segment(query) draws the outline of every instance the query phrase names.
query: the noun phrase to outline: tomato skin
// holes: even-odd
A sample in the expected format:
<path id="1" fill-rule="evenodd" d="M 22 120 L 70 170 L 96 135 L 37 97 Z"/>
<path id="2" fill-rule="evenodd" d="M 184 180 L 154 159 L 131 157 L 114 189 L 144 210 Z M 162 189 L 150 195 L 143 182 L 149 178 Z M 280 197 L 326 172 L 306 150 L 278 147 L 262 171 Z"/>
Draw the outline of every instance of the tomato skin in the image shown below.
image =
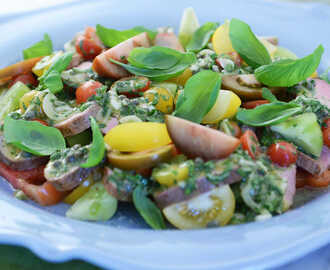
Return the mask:
<path id="1" fill-rule="evenodd" d="M 30 85 L 35 87 L 38 86 L 38 82 L 36 78 L 35 78 L 31 72 L 26 72 L 28 73 L 25 73 L 15 76 L 9 85 L 10 88 L 14 84 L 19 81 L 27 85 Z"/>
<path id="2" fill-rule="evenodd" d="M 280 141 L 269 146 L 267 153 L 270 158 L 272 162 L 278 164 L 279 166 L 286 167 L 290 166 L 292 164 L 296 163 L 297 159 L 297 152 L 296 147 L 292 144 L 284 141 Z"/>
<path id="3" fill-rule="evenodd" d="M 43 120 L 39 119 L 34 119 L 31 121 L 35 121 L 38 122 L 43 125 L 45 126 L 49 126 L 47 122 Z"/>
<path id="4" fill-rule="evenodd" d="M 114 83 L 111 87 L 111 91 L 116 91 L 119 95 L 123 94 L 130 98 L 141 96 L 141 94 L 150 88 L 151 82 L 148 78 L 141 76 L 134 76 L 130 77 L 126 77 L 119 80 Z"/>
<path id="5" fill-rule="evenodd" d="M 330 118 L 329 118 L 324 121 L 324 126 L 322 128 L 323 138 L 324 144 L 328 147 L 330 147 Z"/>
<path id="6" fill-rule="evenodd" d="M 243 108 L 248 109 L 253 109 L 260 105 L 267 104 L 270 102 L 267 100 L 256 100 L 252 101 L 244 102 L 242 105 Z"/>
<path id="7" fill-rule="evenodd" d="M 75 44 L 76 50 L 85 60 L 92 60 L 98 55 L 102 52 L 102 47 L 101 47 L 94 41 L 84 36 L 79 36 L 81 37 L 78 37 Z"/>
<path id="8" fill-rule="evenodd" d="M 76 100 L 77 104 L 80 104 L 85 102 L 92 96 L 96 94 L 96 90 L 104 85 L 100 83 L 100 82 L 92 80 L 91 80 L 89 81 L 88 81 L 79 86 L 76 91 Z"/>
<path id="9" fill-rule="evenodd" d="M 320 188 L 323 187 L 328 187 L 330 184 L 330 170 L 326 170 L 323 174 L 319 175 L 315 175 L 309 174 L 308 175 L 306 179 L 308 185 L 312 187 L 316 187 Z"/>
<path id="10" fill-rule="evenodd" d="M 260 144 L 256 135 L 252 130 L 249 129 L 244 132 L 244 133 L 240 138 L 243 150 L 247 151 L 250 156 L 254 159 L 258 158 L 257 157 L 261 152 Z"/>

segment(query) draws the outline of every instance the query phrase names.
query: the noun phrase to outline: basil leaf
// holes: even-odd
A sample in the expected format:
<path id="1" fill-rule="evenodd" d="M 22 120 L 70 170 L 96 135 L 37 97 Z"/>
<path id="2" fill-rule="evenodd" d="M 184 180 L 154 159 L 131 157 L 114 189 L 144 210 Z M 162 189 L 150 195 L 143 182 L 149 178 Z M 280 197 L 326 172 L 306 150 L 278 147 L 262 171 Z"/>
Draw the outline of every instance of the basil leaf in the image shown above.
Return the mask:
<path id="1" fill-rule="evenodd" d="M 96 32 L 99 37 L 105 46 L 109 47 L 113 47 L 122 42 L 132 37 L 144 32 L 147 32 L 150 38 L 150 39 L 154 39 L 157 34 L 157 32 L 147 29 L 141 26 L 138 26 L 131 29 L 121 31 L 115 29 L 107 28 L 97 23 L 96 28 Z"/>
<path id="2" fill-rule="evenodd" d="M 240 109 L 236 115 L 236 119 L 243 123 L 247 125 L 254 126 L 265 126 L 279 123 L 284 121 L 293 115 L 297 113 L 302 111 L 302 107 L 298 104 L 288 103 L 278 101 L 268 104 L 260 105 L 253 109 Z"/>
<path id="3" fill-rule="evenodd" d="M 4 138 L 6 143 L 10 143 L 23 150 L 27 152 L 31 153 L 35 155 L 45 156 L 50 155 L 57 150 L 66 149 L 65 139 L 59 130 L 53 127 L 45 126 L 36 121 L 15 120 L 8 116 L 4 119 Z"/>
<path id="4" fill-rule="evenodd" d="M 93 117 L 90 117 L 91 125 L 92 132 L 93 136 L 91 147 L 90 146 L 88 157 L 86 162 L 80 165 L 80 167 L 84 168 L 88 168 L 93 167 L 99 164 L 103 159 L 105 151 L 104 140 L 101 132 L 98 125 Z"/>
<path id="5" fill-rule="evenodd" d="M 72 59 L 73 52 L 66 52 L 57 59 L 44 73 L 39 79 L 40 83 L 40 88 L 39 90 L 49 89 L 54 94 L 61 91 L 63 89 L 63 85 L 62 81 L 61 74 L 69 65 Z"/>
<path id="6" fill-rule="evenodd" d="M 42 56 L 46 56 L 51 54 L 53 50 L 53 47 L 52 42 L 48 34 L 44 34 L 44 39 L 36 43 L 30 47 L 24 50 L 23 51 L 23 56 L 25 60 L 28 59 Z"/>
<path id="7" fill-rule="evenodd" d="M 191 51 L 196 53 L 205 48 L 209 41 L 212 35 L 218 26 L 220 24 L 212 22 L 207 22 L 202 26 L 195 31 L 189 43 L 187 44 L 186 49 L 187 51 Z"/>
<path id="8" fill-rule="evenodd" d="M 168 69 L 152 69 L 146 68 L 136 67 L 132 65 L 122 63 L 118 61 L 111 59 L 110 60 L 110 61 L 123 67 L 129 72 L 139 76 L 144 76 L 149 78 L 155 81 L 163 81 L 175 77 L 179 75 L 193 63 L 197 60 L 195 54 L 191 53 L 184 53 L 182 57 L 177 63 L 177 64 Z"/>
<path id="9" fill-rule="evenodd" d="M 317 49 L 311 54 L 303 58 L 295 60 L 291 59 L 284 59 L 270 63 L 272 64 L 262 66 L 255 70 L 255 75 L 257 80 L 268 86 L 289 87 L 294 85 L 308 78 L 318 67 L 324 50 L 322 45 L 319 45 Z"/>
<path id="10" fill-rule="evenodd" d="M 198 123 L 200 123 L 205 115 L 208 113 L 215 103 L 221 86 L 221 77 L 218 73 L 208 70 L 203 70 L 192 76 L 185 84 L 183 96 L 180 101 L 175 111 L 175 115 L 182 118 Z"/>
<path id="11" fill-rule="evenodd" d="M 140 185 L 134 189 L 133 194 L 133 202 L 137 210 L 146 222 L 149 225 L 154 229 L 166 229 L 166 226 L 161 212 L 157 206 L 148 198 L 145 189 Z"/>
<path id="12" fill-rule="evenodd" d="M 230 24 L 229 30 L 229 34 L 232 45 L 235 50 L 243 59 L 246 63 L 254 68 L 271 63 L 271 58 L 266 48 L 258 39 L 254 34 L 249 26 L 245 23 L 237 19 L 231 19 Z"/>
<path id="13" fill-rule="evenodd" d="M 320 78 L 330 84 L 329 71 L 330 73 L 330 66 L 328 69 L 323 72 L 320 76 Z"/>
<path id="14" fill-rule="evenodd" d="M 271 102 L 275 102 L 278 101 L 275 95 L 273 95 L 273 93 L 267 88 L 262 88 L 262 97 L 267 100 Z"/>
<path id="15" fill-rule="evenodd" d="M 155 47 L 147 48 L 139 47 L 132 50 L 128 58 L 127 59 L 130 64 L 136 67 L 152 69 L 168 69 L 172 67 L 177 64 L 179 60 L 183 57 L 183 54 L 175 50 L 166 47 L 154 46 Z"/>

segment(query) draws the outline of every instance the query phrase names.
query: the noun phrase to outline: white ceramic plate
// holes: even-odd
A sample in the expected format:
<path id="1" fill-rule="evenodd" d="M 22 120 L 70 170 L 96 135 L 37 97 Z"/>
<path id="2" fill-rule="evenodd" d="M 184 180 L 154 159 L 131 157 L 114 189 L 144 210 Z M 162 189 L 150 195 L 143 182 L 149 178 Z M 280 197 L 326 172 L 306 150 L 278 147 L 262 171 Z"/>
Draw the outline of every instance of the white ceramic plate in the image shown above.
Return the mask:
<path id="1" fill-rule="evenodd" d="M 194 231 L 154 231 L 147 229 L 146 225 L 128 205 L 120 205 L 120 210 L 112 221 L 102 224 L 75 221 L 64 218 L 65 206 L 52 207 L 45 209 L 14 199 L 8 185 L 0 179 L 0 242 L 26 246 L 45 259 L 53 261 L 61 261 L 73 258 L 80 258 L 110 269 L 121 270 L 178 269 L 182 270 L 223 269 L 261 269 L 282 264 L 294 259 L 330 242 L 330 197 L 328 192 L 324 192 L 307 204 L 267 221 L 223 228 Z M 57 50 L 78 31 L 89 25 L 99 23 L 111 27 L 123 29 L 138 25 L 154 28 L 165 25 L 170 25 L 177 28 L 183 8 L 193 6 L 197 12 L 201 22 L 210 21 L 222 21 L 227 18 L 236 17 L 248 22 L 259 35 L 278 35 L 282 45 L 291 49 L 300 56 L 309 55 L 321 42 L 325 48 L 322 65 L 323 69 L 330 64 L 330 37 L 327 32 L 330 25 L 330 7 L 323 5 L 274 2 L 237 0 L 233 1 L 160 1 L 144 0 L 134 1 L 83 1 L 49 10 L 28 13 L 14 16 L 0 17 L 0 31 L 1 35 L 0 50 L 1 68 L 20 59 L 22 49 L 41 39 L 44 32 L 50 33 Z"/>

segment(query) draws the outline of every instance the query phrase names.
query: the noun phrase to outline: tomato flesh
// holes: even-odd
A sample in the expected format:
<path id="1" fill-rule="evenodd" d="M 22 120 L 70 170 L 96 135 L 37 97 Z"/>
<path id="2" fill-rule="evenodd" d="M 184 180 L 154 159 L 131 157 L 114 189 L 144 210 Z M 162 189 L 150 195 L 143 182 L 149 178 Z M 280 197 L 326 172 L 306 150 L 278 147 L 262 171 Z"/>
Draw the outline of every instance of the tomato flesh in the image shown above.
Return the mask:
<path id="1" fill-rule="evenodd" d="M 140 93 L 144 92 L 150 88 L 151 81 L 147 78 L 142 76 L 131 76 L 133 77 L 129 77 L 123 78 L 117 81 L 111 86 L 111 90 L 115 91 L 119 94 L 123 94 L 129 97 L 136 97 L 141 95 Z"/>
<path id="2" fill-rule="evenodd" d="M 34 87 L 36 87 L 38 85 L 38 81 L 37 80 L 30 71 L 26 73 L 15 76 L 9 85 L 10 88 L 14 84 L 19 81 L 29 86 L 30 85 Z"/>
<path id="3" fill-rule="evenodd" d="M 269 146 L 268 151 L 267 153 L 270 158 L 272 162 L 278 164 L 279 166 L 286 167 L 290 166 L 292 164 L 296 163 L 297 159 L 297 151 L 294 145 L 290 143 L 284 141 L 280 141 Z"/>
<path id="4" fill-rule="evenodd" d="M 102 47 L 101 47 L 94 41 L 84 36 L 81 36 L 77 38 L 75 46 L 76 47 L 76 51 L 86 60 L 92 60 L 98 55 L 102 52 Z"/>
<path id="5" fill-rule="evenodd" d="M 324 126 L 322 127 L 323 139 L 324 144 L 328 147 L 330 147 L 330 118 L 329 118 L 324 121 Z"/>
<path id="6" fill-rule="evenodd" d="M 264 104 L 268 104 L 270 102 L 267 100 L 256 100 L 252 101 L 249 101 L 242 104 L 242 107 L 246 109 L 252 109 L 256 108 L 256 107 Z"/>
<path id="7" fill-rule="evenodd" d="M 330 170 L 326 170 L 323 174 L 319 175 L 315 175 L 309 174 L 306 179 L 307 180 L 307 184 L 312 187 L 317 187 L 319 188 L 324 187 L 328 187 L 330 184 Z"/>
<path id="8" fill-rule="evenodd" d="M 88 81 L 79 86 L 76 91 L 76 100 L 77 104 L 80 104 L 85 102 L 92 96 L 96 94 L 97 89 L 103 86 L 100 82 L 92 80 Z"/>
<path id="9" fill-rule="evenodd" d="M 261 152 L 260 144 L 256 135 L 252 130 L 249 129 L 244 132 L 244 133 L 241 137 L 241 142 L 243 150 L 247 151 L 250 156 L 254 159 L 258 158 L 257 157 Z"/>

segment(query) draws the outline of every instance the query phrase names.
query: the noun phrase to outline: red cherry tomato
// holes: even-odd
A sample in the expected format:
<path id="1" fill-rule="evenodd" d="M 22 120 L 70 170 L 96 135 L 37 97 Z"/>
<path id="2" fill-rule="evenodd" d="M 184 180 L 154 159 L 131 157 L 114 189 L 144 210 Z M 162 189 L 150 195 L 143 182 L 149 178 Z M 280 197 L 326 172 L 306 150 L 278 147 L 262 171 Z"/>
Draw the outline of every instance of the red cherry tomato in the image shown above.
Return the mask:
<path id="1" fill-rule="evenodd" d="M 249 129 L 244 132 L 244 134 L 240 137 L 241 141 L 243 150 L 247 151 L 250 156 L 254 159 L 261 153 L 260 145 L 257 137 L 253 131 Z"/>
<path id="2" fill-rule="evenodd" d="M 31 72 L 27 72 L 29 73 L 26 73 L 15 76 L 9 85 L 10 88 L 14 84 L 19 81 L 27 85 L 30 85 L 34 87 L 38 86 L 38 82 L 36 78 L 35 78 Z"/>
<path id="3" fill-rule="evenodd" d="M 79 86 L 76 91 L 76 100 L 77 104 L 80 104 L 85 102 L 92 96 L 96 94 L 96 90 L 102 86 L 103 86 L 100 82 L 92 80 L 91 80 L 89 81 L 88 81 Z"/>
<path id="4" fill-rule="evenodd" d="M 133 76 L 129 77 L 123 78 L 117 81 L 111 86 L 111 91 L 115 91 L 119 94 L 123 94 L 127 96 L 128 97 L 135 97 L 139 96 L 139 93 L 144 92 L 150 88 L 151 81 L 147 78 L 142 76 Z"/>
<path id="5" fill-rule="evenodd" d="M 99 46 L 96 42 L 91 39 L 89 39 L 84 36 L 81 36 L 77 38 L 75 46 L 76 47 L 76 51 L 85 59 L 88 60 L 92 60 L 98 55 L 102 52 L 102 47 Z"/>
<path id="6" fill-rule="evenodd" d="M 98 36 L 96 32 L 96 29 L 94 27 L 88 26 L 87 28 L 86 26 L 85 32 L 84 34 L 86 38 L 93 40 L 96 44 L 102 48 L 104 48 L 104 46 L 102 42 Z"/>
<path id="7" fill-rule="evenodd" d="M 329 118 L 324 121 L 324 126 L 322 127 L 323 137 L 324 144 L 328 147 L 330 147 L 330 118 Z"/>
<path id="8" fill-rule="evenodd" d="M 312 187 L 328 187 L 330 184 L 330 170 L 326 170 L 323 174 L 319 175 L 314 175 L 310 174 L 308 175 L 306 181 L 307 179 L 307 184 Z"/>
<path id="9" fill-rule="evenodd" d="M 292 144 L 284 141 L 280 141 L 269 146 L 268 151 L 267 153 L 270 158 L 272 162 L 284 167 L 287 167 L 292 164 L 296 163 L 297 159 L 297 152 L 296 147 Z"/>
<path id="10" fill-rule="evenodd" d="M 270 102 L 267 100 L 254 100 L 256 101 L 252 101 L 244 102 L 242 105 L 242 107 L 246 109 L 253 109 L 260 105 L 267 104 Z"/>
<path id="11" fill-rule="evenodd" d="M 39 119 L 34 119 L 31 121 L 35 121 L 38 122 L 43 125 L 45 126 L 49 126 L 47 122 L 43 120 Z"/>

